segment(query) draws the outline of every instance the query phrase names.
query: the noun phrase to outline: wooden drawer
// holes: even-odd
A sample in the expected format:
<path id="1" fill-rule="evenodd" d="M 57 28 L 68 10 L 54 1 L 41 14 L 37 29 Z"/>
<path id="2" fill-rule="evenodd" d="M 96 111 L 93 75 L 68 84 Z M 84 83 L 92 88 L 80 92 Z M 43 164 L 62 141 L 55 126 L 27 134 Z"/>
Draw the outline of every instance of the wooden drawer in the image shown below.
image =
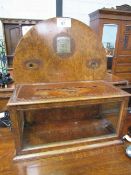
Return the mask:
<path id="1" fill-rule="evenodd" d="M 115 75 L 121 78 L 128 80 L 130 83 L 131 81 L 131 73 L 115 73 Z"/>
<path id="2" fill-rule="evenodd" d="M 7 110 L 7 105 L 9 98 L 0 98 L 0 112 Z"/>
<path id="3" fill-rule="evenodd" d="M 115 72 L 118 73 L 122 73 L 123 72 L 127 73 L 131 73 L 131 64 L 129 63 L 127 64 L 120 64 L 116 65 L 116 67 Z"/>
<path id="4" fill-rule="evenodd" d="M 131 63 L 131 56 L 127 57 L 125 57 L 121 56 L 123 57 L 114 58 L 114 61 L 118 63 L 116 64 L 121 63 Z"/>
<path id="5" fill-rule="evenodd" d="M 10 98 L 13 92 L 13 88 L 3 88 L 5 89 L 0 89 L 0 112 L 3 111 L 7 110 L 7 105 L 8 101 Z"/>

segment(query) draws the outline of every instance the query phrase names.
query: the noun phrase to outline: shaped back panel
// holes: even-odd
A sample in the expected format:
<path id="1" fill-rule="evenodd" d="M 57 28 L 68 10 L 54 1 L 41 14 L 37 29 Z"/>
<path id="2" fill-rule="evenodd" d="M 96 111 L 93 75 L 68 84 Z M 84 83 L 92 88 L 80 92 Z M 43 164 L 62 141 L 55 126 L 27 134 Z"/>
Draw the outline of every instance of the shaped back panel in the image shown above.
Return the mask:
<path id="1" fill-rule="evenodd" d="M 30 83 L 53 82 L 77 81 L 84 80 L 101 80 L 105 78 L 107 65 L 106 60 L 105 51 L 100 41 L 97 37 L 95 33 L 86 25 L 78 20 L 67 18 L 52 18 L 39 23 L 30 29 L 24 37 L 20 41 L 16 49 L 14 59 L 13 65 L 14 69 L 14 75 L 15 83 Z M 71 22 L 71 26 L 67 26 L 63 27 L 59 25 L 60 19 L 66 20 L 67 24 Z"/>

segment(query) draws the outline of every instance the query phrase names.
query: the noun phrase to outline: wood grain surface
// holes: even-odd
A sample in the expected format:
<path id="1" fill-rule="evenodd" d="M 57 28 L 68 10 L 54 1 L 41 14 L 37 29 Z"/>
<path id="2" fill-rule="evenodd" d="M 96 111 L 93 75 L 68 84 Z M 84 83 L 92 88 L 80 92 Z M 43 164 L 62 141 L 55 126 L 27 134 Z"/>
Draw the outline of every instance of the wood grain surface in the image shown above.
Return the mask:
<path id="1" fill-rule="evenodd" d="M 14 59 L 13 68 L 14 66 L 14 72 L 13 70 L 14 75 L 15 83 L 19 83 L 50 82 L 74 81 L 79 80 L 96 80 L 103 79 L 106 74 L 106 64 L 107 66 L 105 55 L 105 51 L 100 41 L 96 35 L 88 26 L 81 22 L 71 18 L 71 27 L 57 27 L 57 18 L 53 18 L 44 21 L 40 23 L 35 26 L 25 35 L 23 37 L 20 41 L 16 49 Z M 57 45 L 57 40 L 61 37 L 70 37 L 71 52 L 69 54 L 63 53 L 64 54 L 59 54 L 56 49 Z"/>
<path id="2" fill-rule="evenodd" d="M 46 104 L 51 103 L 52 107 L 54 103 L 62 103 L 74 102 L 83 103 L 81 102 L 92 100 L 99 100 L 106 99 L 106 100 L 115 98 L 120 97 L 129 97 L 130 95 L 129 93 L 125 92 L 109 83 L 102 81 L 78 81 L 74 82 L 54 83 L 49 83 L 31 84 L 17 85 L 13 95 L 9 101 L 8 106 L 28 105 L 35 104 L 39 104 L 45 103 Z"/>
<path id="3" fill-rule="evenodd" d="M 59 157 L 61 153 L 62 159 L 66 159 L 66 157 L 71 156 L 75 154 L 81 157 L 80 152 L 85 156 L 86 148 L 88 153 L 97 147 L 96 151 L 106 149 L 105 146 L 120 143 L 120 138 L 122 135 L 124 120 L 126 116 L 126 111 L 129 94 L 118 89 L 107 83 L 101 81 L 95 82 L 96 80 L 104 80 L 107 72 L 107 68 L 104 49 L 100 41 L 89 27 L 77 20 L 71 18 L 71 27 L 57 27 L 57 18 L 53 18 L 42 22 L 33 27 L 21 40 L 15 52 L 14 65 L 14 78 L 16 84 L 23 84 L 17 87 L 13 96 L 8 104 L 13 124 L 13 129 L 15 141 L 16 155 L 16 159 L 27 157 L 30 159 L 33 155 L 35 159 L 37 153 L 38 157 L 44 152 L 47 161 L 51 155 L 54 160 L 54 155 Z M 89 130 L 85 126 L 87 122 L 80 121 L 80 126 L 73 128 L 71 121 L 67 122 L 61 122 L 64 133 L 64 140 L 67 140 L 67 143 L 58 139 L 56 136 L 46 134 L 47 131 L 51 132 L 51 128 L 55 127 L 54 131 L 59 130 L 61 126 L 53 122 L 53 126 L 51 122 L 43 127 L 47 128 L 44 134 L 48 137 L 47 144 L 42 147 L 38 147 L 32 148 L 32 141 L 29 134 L 32 133 L 31 137 L 37 142 L 38 137 L 34 138 L 33 131 L 26 130 L 25 119 L 25 111 L 34 109 L 34 110 L 38 109 L 58 107 L 62 108 L 65 107 L 69 107 L 93 104 L 100 104 L 109 102 L 121 102 L 121 108 L 117 126 L 116 135 L 109 134 L 109 137 L 106 136 L 106 132 L 104 130 L 105 136 L 102 131 L 103 138 L 95 138 L 91 140 L 86 139 L 80 141 L 79 138 L 84 137 L 80 129 L 81 126 L 85 127 L 88 134 Z M 33 169 L 23 170 L 23 168 L 19 167 L 20 173 L 34 173 Z M 68 51 L 59 52 L 58 44 L 66 46 Z M 52 172 L 49 165 L 49 169 L 44 172 L 47 174 L 65 174 L 56 171 Z M 66 132 L 71 128 L 78 131 L 73 133 L 73 137 Z M 49 137 L 53 137 L 54 140 L 59 142 L 50 146 L 48 141 L 53 139 Z M 84 85 L 78 81 L 86 81 L 95 80 L 95 81 Z M 31 139 L 31 147 L 28 146 L 26 139 Z M 40 126 L 35 125 L 32 129 L 37 130 L 37 126 L 41 130 Z M 31 85 L 25 88 L 24 87 L 26 83 Z M 59 138 L 59 135 L 63 137 L 60 132 L 56 134 Z M 72 138 L 77 139 L 69 141 L 69 135 L 72 140 Z M 66 84 L 67 82 L 72 85 L 68 87 Z M 72 174 L 72 173 L 67 170 L 67 174 Z M 59 84 L 47 84 L 55 82 Z M 41 83 L 45 83 L 45 85 L 41 87 Z M 96 125 L 91 128 L 95 130 Z M 59 116 L 60 117 L 62 116 L 63 110 Z M 37 83 L 34 88 L 33 83 Z M 25 145 L 23 148 L 23 141 L 24 140 Z M 71 168 L 75 168 L 72 163 Z M 59 39 L 62 43 L 58 43 Z M 84 111 L 80 110 L 80 114 Z M 90 125 L 88 121 L 86 125 Z M 81 173 L 82 169 L 78 171 Z M 68 155 L 62 155 L 66 153 Z M 44 171 L 43 167 L 41 171 Z M 115 122 L 114 127 L 116 124 L 116 120 Z M 40 88 L 38 83 L 40 83 Z"/>
<path id="4" fill-rule="evenodd" d="M 75 82 L 53 83 L 27 84 L 23 84 L 17 85 L 12 97 L 8 103 L 8 107 L 13 125 L 12 126 L 13 131 L 16 145 L 16 158 L 23 156 L 35 156 L 35 154 L 43 153 L 46 157 L 52 154 L 59 154 L 59 152 L 68 152 L 77 151 L 83 149 L 87 149 L 90 147 L 101 147 L 101 146 L 120 143 L 120 138 L 122 135 L 122 131 L 127 110 L 128 100 L 129 94 L 115 87 L 109 83 L 102 81 L 77 81 Z M 104 111 L 108 112 L 109 115 L 105 114 Z M 85 106 L 85 114 L 83 108 Z M 39 120 L 41 117 L 41 121 Z"/>
<path id="5" fill-rule="evenodd" d="M 67 154 L 63 156 L 61 155 L 50 158 L 44 159 L 45 158 L 29 160 L 27 161 L 23 160 L 18 162 L 14 162 L 13 159 L 15 151 L 14 141 L 13 140 L 12 133 L 6 128 L 2 129 L 1 127 L 0 129 L 0 161 L 1 159 L 0 168 L 0 174 L 3 175 L 50 175 L 55 174 L 70 175 L 74 175 L 74 173 L 78 175 L 86 175 L 84 174 L 93 175 L 130 175 L 131 173 L 131 159 L 127 158 L 125 154 L 123 145 L 117 145 L 101 148 L 94 149 Z M 127 124 L 131 122 L 130 118 L 131 116 L 129 116 L 127 121 L 125 123 L 125 127 L 127 127 L 126 123 Z"/>
<path id="6" fill-rule="evenodd" d="M 127 11 L 115 9 L 114 9 L 103 8 L 89 14 L 90 18 L 90 27 L 96 32 L 98 36 L 101 40 L 102 42 L 103 33 L 103 29 L 105 24 L 113 24 L 117 26 L 117 33 L 116 37 L 115 50 L 113 56 L 112 69 L 112 73 L 118 77 L 129 81 L 130 84 L 131 82 L 131 39 L 131 11 Z"/>

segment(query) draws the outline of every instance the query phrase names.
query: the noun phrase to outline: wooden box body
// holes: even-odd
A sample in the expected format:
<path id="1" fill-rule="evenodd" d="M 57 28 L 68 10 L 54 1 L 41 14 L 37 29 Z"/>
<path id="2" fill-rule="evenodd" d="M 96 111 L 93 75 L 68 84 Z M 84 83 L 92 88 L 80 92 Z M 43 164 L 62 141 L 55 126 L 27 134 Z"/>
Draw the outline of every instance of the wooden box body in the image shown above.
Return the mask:
<path id="1" fill-rule="evenodd" d="M 114 87 L 111 84 L 101 81 L 106 79 L 107 69 L 107 65 L 105 55 L 105 51 L 100 41 L 94 32 L 87 26 L 81 22 L 70 18 L 54 18 L 43 21 L 35 26 L 22 38 L 15 51 L 14 64 L 14 77 L 16 86 L 13 94 L 8 104 L 8 108 L 11 116 L 13 133 L 15 141 L 16 151 L 16 159 L 36 157 L 42 155 L 49 156 L 83 150 L 90 148 L 99 147 L 119 143 L 122 136 L 122 132 L 128 101 L 129 94 L 121 90 Z M 60 20 L 68 22 L 69 25 L 63 26 L 59 25 Z"/>
<path id="2" fill-rule="evenodd" d="M 81 150 L 96 147 L 106 146 L 107 145 L 119 143 L 122 136 L 122 131 L 128 102 L 128 98 L 129 94 L 115 87 L 110 84 L 103 81 L 88 82 L 86 81 L 79 81 L 77 82 L 53 83 L 49 83 L 17 85 L 13 95 L 8 104 L 8 106 L 13 124 L 13 129 L 15 141 L 16 149 L 16 159 L 21 158 L 25 158 L 42 155 L 47 156 Z"/>

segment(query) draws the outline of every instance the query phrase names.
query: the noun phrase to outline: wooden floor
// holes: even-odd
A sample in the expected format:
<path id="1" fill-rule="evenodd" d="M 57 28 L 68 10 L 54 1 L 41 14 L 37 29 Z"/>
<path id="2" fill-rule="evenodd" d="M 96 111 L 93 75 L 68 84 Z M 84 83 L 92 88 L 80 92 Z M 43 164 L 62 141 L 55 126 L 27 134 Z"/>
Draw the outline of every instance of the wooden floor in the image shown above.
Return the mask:
<path id="1" fill-rule="evenodd" d="M 65 156 L 60 155 L 56 157 L 42 159 L 15 162 L 12 160 L 14 155 L 15 150 L 14 148 L 14 144 L 11 132 L 6 128 L 0 128 L 0 175 L 131 175 L 131 159 L 127 158 L 124 152 L 123 145 L 118 145 L 102 148 L 90 150 L 83 152 L 66 154 Z"/>

